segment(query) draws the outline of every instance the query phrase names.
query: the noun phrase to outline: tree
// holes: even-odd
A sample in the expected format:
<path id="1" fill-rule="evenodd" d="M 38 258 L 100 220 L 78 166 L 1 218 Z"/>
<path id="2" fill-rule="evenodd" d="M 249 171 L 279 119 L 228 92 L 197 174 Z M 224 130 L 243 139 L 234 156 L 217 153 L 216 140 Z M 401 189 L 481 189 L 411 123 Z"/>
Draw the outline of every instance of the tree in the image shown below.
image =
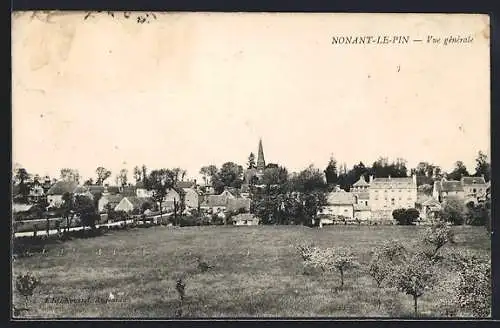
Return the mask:
<path id="1" fill-rule="evenodd" d="M 127 174 L 128 173 L 127 169 L 121 169 L 120 172 L 118 176 L 121 186 L 126 186 L 128 181 Z"/>
<path id="2" fill-rule="evenodd" d="M 341 289 L 344 285 L 344 276 L 347 271 L 358 266 L 358 264 L 354 256 L 352 251 L 350 249 L 342 248 L 335 249 L 333 248 L 328 248 L 326 249 L 318 249 L 311 254 L 310 261 L 312 265 L 319 268 L 323 271 L 337 271 L 340 273 L 341 283 Z"/>
<path id="3" fill-rule="evenodd" d="M 427 230 L 424 237 L 424 243 L 431 247 L 423 252 L 431 259 L 434 259 L 438 251 L 444 246 L 448 243 L 454 243 L 454 234 L 450 227 L 443 222 L 438 222 Z"/>
<path id="4" fill-rule="evenodd" d="M 255 160 L 255 155 L 251 152 L 248 158 L 248 164 L 247 168 L 250 169 L 252 169 L 256 167 Z"/>
<path id="5" fill-rule="evenodd" d="M 72 181 L 78 183 L 79 183 L 80 177 L 80 175 L 78 171 L 74 169 L 67 168 L 63 168 L 60 172 L 60 176 L 61 180 L 66 181 Z"/>
<path id="6" fill-rule="evenodd" d="M 466 212 L 465 206 L 462 200 L 458 198 L 449 196 L 444 202 L 442 206 L 442 209 L 440 213 L 441 218 L 446 222 L 449 222 L 455 225 L 465 224 L 465 210 Z"/>
<path id="7" fill-rule="evenodd" d="M 91 227 L 94 231 L 95 227 L 95 223 L 98 219 L 97 211 L 93 201 L 90 198 L 83 195 L 76 195 L 74 201 L 73 209 L 74 213 L 79 215 L 82 226 L 86 226 Z"/>
<path id="8" fill-rule="evenodd" d="M 162 204 L 165 197 L 169 190 L 173 189 L 175 185 L 176 181 L 175 179 L 176 175 L 172 170 L 164 169 L 157 170 L 153 170 L 150 174 L 145 183 L 147 190 L 153 190 L 153 199 L 159 203 L 160 213 L 160 221 L 162 217 Z"/>
<path id="9" fill-rule="evenodd" d="M 142 174 L 141 169 L 137 166 L 135 166 L 133 172 L 134 178 L 136 182 L 136 183 L 140 181 L 141 181 Z"/>
<path id="10" fill-rule="evenodd" d="M 213 178 L 213 186 L 217 193 L 221 193 L 225 187 L 229 187 L 240 188 L 243 182 L 242 178 L 243 174 L 243 167 L 232 162 L 225 162 L 215 176 Z"/>
<path id="11" fill-rule="evenodd" d="M 261 180 L 262 184 L 267 185 L 281 185 L 286 183 L 288 179 L 288 173 L 285 167 L 279 167 L 277 168 L 268 168 L 264 169 L 263 175 Z"/>
<path id="12" fill-rule="evenodd" d="M 213 181 L 213 180 L 216 175 L 218 171 L 217 167 L 214 165 L 207 165 L 209 166 L 205 166 L 200 169 L 200 173 L 203 177 L 205 184 L 206 185 L 207 185 L 209 181 Z"/>
<path id="13" fill-rule="evenodd" d="M 491 316 L 492 293 L 491 280 L 491 259 L 485 260 L 469 255 L 462 258 L 459 267 L 459 279 L 457 287 L 456 285 L 457 302 L 459 307 L 471 313 L 476 317 L 487 317 Z"/>
<path id="14" fill-rule="evenodd" d="M 103 167 L 98 167 L 96 170 L 97 178 L 96 182 L 97 184 L 102 186 L 103 185 L 105 180 L 109 178 L 111 175 L 111 171 L 108 170 Z"/>
<path id="15" fill-rule="evenodd" d="M 484 176 L 485 180 L 488 181 L 490 180 L 491 172 L 491 164 L 489 163 L 487 155 L 485 154 L 481 151 L 478 152 L 478 157 L 476 158 L 476 162 L 475 175 L 478 176 Z"/>
<path id="16" fill-rule="evenodd" d="M 21 197 L 21 201 L 24 203 L 28 203 L 28 198 L 30 191 L 30 187 L 28 182 L 29 176 L 29 175 L 26 169 L 21 167 L 20 169 L 19 167 L 15 173 L 15 176 L 18 182 L 19 188 L 19 193 Z"/>
<path id="17" fill-rule="evenodd" d="M 324 172 L 326 179 L 328 185 L 333 185 L 337 184 L 338 180 L 337 163 L 337 162 L 332 156 Z"/>
<path id="18" fill-rule="evenodd" d="M 398 222 L 396 223 L 399 225 L 407 225 L 406 210 L 403 208 L 400 208 L 393 210 L 392 215 L 394 220 Z"/>
<path id="19" fill-rule="evenodd" d="M 415 316 L 418 315 L 418 299 L 429 289 L 433 287 L 436 282 L 435 274 L 431 263 L 428 258 L 419 253 L 416 253 L 394 269 L 395 273 L 392 277 L 392 281 L 398 290 L 408 295 L 412 296 L 414 303 L 414 310 Z"/>
<path id="20" fill-rule="evenodd" d="M 465 165 L 462 161 L 458 161 L 455 163 L 455 167 L 452 172 L 447 175 L 447 179 L 450 180 L 462 180 L 460 179 L 464 176 L 469 176 L 469 173 Z"/>
<path id="21" fill-rule="evenodd" d="M 84 182 L 85 187 L 86 186 L 90 186 L 94 184 L 94 183 L 92 178 L 90 178 L 88 179 Z"/>
<path id="22" fill-rule="evenodd" d="M 173 172 L 175 177 L 175 181 L 183 181 L 185 176 L 187 173 L 187 171 L 183 169 L 176 167 L 178 168 L 173 168 L 172 171 Z"/>

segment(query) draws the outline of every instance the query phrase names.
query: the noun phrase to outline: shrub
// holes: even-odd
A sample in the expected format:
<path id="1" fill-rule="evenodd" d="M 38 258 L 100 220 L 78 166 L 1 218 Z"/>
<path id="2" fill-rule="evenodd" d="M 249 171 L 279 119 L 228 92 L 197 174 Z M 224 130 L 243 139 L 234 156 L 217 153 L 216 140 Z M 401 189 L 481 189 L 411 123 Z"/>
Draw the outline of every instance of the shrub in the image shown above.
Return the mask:
<path id="1" fill-rule="evenodd" d="M 313 252 L 317 251 L 316 250 L 316 247 L 312 244 L 303 243 L 303 244 L 298 245 L 297 248 L 298 251 L 303 260 L 304 261 L 308 261 L 311 259 Z"/>
<path id="2" fill-rule="evenodd" d="M 398 208 L 400 209 L 395 209 L 392 213 L 394 220 L 398 222 L 396 223 L 399 225 L 410 225 L 414 222 L 419 218 L 420 214 L 418 210 L 414 208 L 405 209 L 403 208 Z"/>
<path id="3" fill-rule="evenodd" d="M 465 217 L 466 209 L 464 204 L 462 200 L 454 197 L 448 197 L 443 204 L 440 216 L 444 221 L 449 222 L 455 225 L 459 225 L 465 223 Z"/>
<path id="4" fill-rule="evenodd" d="M 25 299 L 26 307 L 29 300 L 29 299 L 33 294 L 35 289 L 39 284 L 39 280 L 33 275 L 29 272 L 28 272 L 24 274 L 19 274 L 16 278 L 16 289 Z"/>

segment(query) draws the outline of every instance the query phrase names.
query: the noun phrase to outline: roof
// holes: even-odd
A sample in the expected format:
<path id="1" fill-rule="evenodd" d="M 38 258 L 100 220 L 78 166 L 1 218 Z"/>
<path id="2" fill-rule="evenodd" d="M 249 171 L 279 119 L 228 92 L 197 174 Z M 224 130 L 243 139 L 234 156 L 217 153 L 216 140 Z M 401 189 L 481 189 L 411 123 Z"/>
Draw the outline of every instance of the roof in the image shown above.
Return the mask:
<path id="1" fill-rule="evenodd" d="M 232 221 L 244 221 L 242 220 L 251 221 L 260 221 L 260 219 L 254 215 L 249 213 L 242 213 L 244 214 L 239 214 L 232 217 Z"/>
<path id="2" fill-rule="evenodd" d="M 96 185 L 89 185 L 91 186 L 87 186 L 87 187 L 92 194 L 96 194 L 103 193 L 104 191 L 104 186 Z"/>
<path id="3" fill-rule="evenodd" d="M 12 203 L 12 212 L 14 213 L 25 212 L 30 210 L 33 206 L 32 204 Z"/>
<path id="4" fill-rule="evenodd" d="M 328 194 L 327 199 L 327 204 L 330 205 L 350 205 L 354 204 L 354 196 L 352 193 L 348 192 L 332 192 Z"/>
<path id="5" fill-rule="evenodd" d="M 227 199 L 225 196 L 217 195 L 208 195 L 207 197 L 204 205 L 211 206 L 209 207 L 218 206 L 226 206 L 227 204 Z"/>
<path id="6" fill-rule="evenodd" d="M 47 191 L 47 195 L 62 195 L 67 192 L 71 193 L 76 189 L 77 185 L 77 183 L 72 181 L 58 181 Z"/>
<path id="7" fill-rule="evenodd" d="M 430 206 L 441 207 L 441 205 L 436 199 L 432 198 L 431 198 L 427 200 L 422 203 L 422 206 Z"/>
<path id="8" fill-rule="evenodd" d="M 119 203 L 124 197 L 125 196 L 121 195 L 117 194 L 119 195 L 111 195 L 107 196 L 108 203 Z"/>
<path id="9" fill-rule="evenodd" d="M 73 193 L 78 194 L 84 194 L 90 191 L 88 187 L 84 186 L 77 186 L 73 191 Z"/>
<path id="10" fill-rule="evenodd" d="M 179 188 L 183 188 L 181 189 L 188 188 L 192 188 L 196 186 L 195 182 L 193 181 L 179 181 L 176 183 L 176 187 Z"/>
<path id="11" fill-rule="evenodd" d="M 364 176 L 362 175 L 361 175 L 357 182 L 353 184 L 353 187 L 356 187 L 369 186 L 369 183 L 366 181 Z"/>
<path id="12" fill-rule="evenodd" d="M 486 184 L 484 177 L 462 177 L 461 180 L 462 184 L 465 185 L 471 185 L 482 184 Z"/>
<path id="13" fill-rule="evenodd" d="M 112 194 L 116 194 L 120 192 L 120 188 L 117 186 L 107 186 L 107 191 Z"/>
<path id="14" fill-rule="evenodd" d="M 244 198 L 237 198 L 235 199 L 228 199 L 227 204 L 228 209 L 231 210 L 237 210 L 241 208 L 248 209 L 250 208 L 250 203 L 251 203 L 250 199 Z"/>
<path id="15" fill-rule="evenodd" d="M 144 198 L 132 196 L 128 197 L 124 197 L 124 199 L 126 199 L 132 204 L 134 208 L 140 209 L 144 203 L 145 204 L 147 202 L 154 202 L 149 198 Z"/>
<path id="16" fill-rule="evenodd" d="M 120 193 L 121 194 L 124 196 L 135 196 L 136 194 L 136 187 L 132 186 L 126 186 L 124 187 L 123 187 Z"/>
<path id="17" fill-rule="evenodd" d="M 353 195 L 357 196 L 359 200 L 369 200 L 369 192 L 353 192 Z"/>
<path id="18" fill-rule="evenodd" d="M 430 199 L 434 199 L 433 197 L 423 193 L 417 193 L 417 199 L 416 203 L 422 204 Z"/>
<path id="19" fill-rule="evenodd" d="M 441 181 L 441 183 L 440 190 L 444 192 L 458 192 L 463 191 L 463 186 L 461 182 L 459 181 Z"/>
<path id="20" fill-rule="evenodd" d="M 362 204 L 354 204 L 354 211 L 370 211 L 370 206 Z"/>
<path id="21" fill-rule="evenodd" d="M 402 188 L 407 188 L 412 187 L 416 188 L 416 182 L 415 184 L 412 177 L 389 177 L 387 178 L 374 178 L 371 184 L 371 188 L 385 188 L 389 187 Z"/>

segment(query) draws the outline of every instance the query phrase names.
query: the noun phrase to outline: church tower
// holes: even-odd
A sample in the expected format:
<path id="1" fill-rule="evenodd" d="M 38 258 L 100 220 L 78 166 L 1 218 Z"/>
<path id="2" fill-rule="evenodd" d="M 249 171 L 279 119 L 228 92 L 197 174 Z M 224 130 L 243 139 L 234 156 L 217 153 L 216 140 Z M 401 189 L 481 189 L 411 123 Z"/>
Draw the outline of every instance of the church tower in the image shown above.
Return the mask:
<path id="1" fill-rule="evenodd" d="M 265 168 L 265 162 L 263 148 L 262 143 L 262 139 L 260 139 L 259 142 L 258 154 L 257 165 L 257 170 L 259 171 L 263 171 Z"/>

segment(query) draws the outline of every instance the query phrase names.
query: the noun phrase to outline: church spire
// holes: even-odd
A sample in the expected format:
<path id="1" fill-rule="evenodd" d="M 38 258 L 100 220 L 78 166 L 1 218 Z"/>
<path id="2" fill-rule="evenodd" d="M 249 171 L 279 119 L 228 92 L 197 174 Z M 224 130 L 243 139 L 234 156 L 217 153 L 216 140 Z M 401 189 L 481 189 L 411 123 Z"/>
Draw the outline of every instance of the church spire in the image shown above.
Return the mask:
<path id="1" fill-rule="evenodd" d="M 265 162 L 263 148 L 262 143 L 262 139 L 260 139 L 259 142 L 258 156 L 257 163 L 257 169 L 260 170 L 264 170 L 265 168 Z"/>

